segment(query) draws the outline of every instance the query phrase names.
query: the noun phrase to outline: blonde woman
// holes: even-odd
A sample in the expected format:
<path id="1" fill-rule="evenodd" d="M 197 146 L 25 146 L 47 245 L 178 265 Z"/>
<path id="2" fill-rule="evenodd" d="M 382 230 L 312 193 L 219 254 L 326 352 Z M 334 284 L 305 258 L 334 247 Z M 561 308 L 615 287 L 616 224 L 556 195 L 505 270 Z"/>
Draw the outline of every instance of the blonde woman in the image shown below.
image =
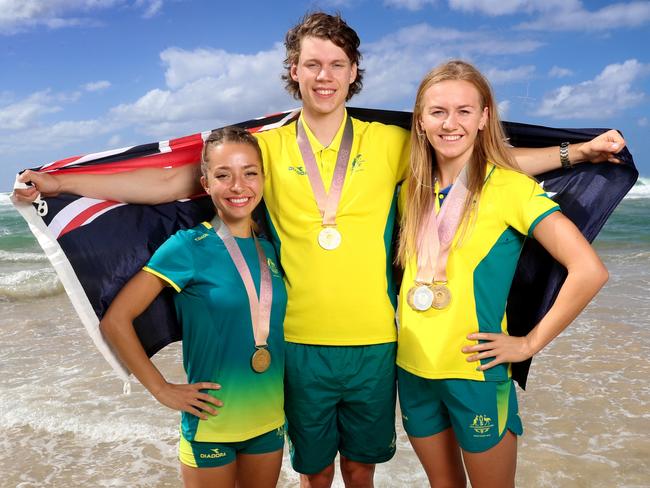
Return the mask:
<path id="1" fill-rule="evenodd" d="M 472 487 L 514 487 L 516 460 L 517 436 L 522 434 L 515 389 L 510 376 L 510 364 L 530 358 L 556 337 L 579 314 L 608 279 L 607 271 L 587 241 L 533 179 L 520 172 L 504 142 L 504 136 L 489 83 L 473 66 L 461 61 L 451 61 L 432 70 L 420 84 L 413 111 L 411 169 L 405 192 L 405 206 L 398 258 L 405 270 L 399 301 L 398 384 L 404 427 L 432 486 L 465 486 L 464 462 Z M 507 334 L 506 302 L 521 247 L 526 237 L 535 238 L 569 272 L 552 308 L 526 337 L 512 337 Z"/>

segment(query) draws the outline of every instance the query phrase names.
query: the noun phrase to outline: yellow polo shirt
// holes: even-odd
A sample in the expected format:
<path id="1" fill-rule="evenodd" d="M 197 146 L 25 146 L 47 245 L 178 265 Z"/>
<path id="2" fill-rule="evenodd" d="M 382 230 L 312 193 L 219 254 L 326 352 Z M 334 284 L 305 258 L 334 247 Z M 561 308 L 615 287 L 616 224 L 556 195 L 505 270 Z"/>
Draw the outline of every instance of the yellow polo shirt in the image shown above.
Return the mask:
<path id="1" fill-rule="evenodd" d="M 405 270 L 399 300 L 399 331 L 397 365 L 417 376 L 433 379 L 459 378 L 483 381 L 487 380 L 502 381 L 510 377 L 509 364 L 502 364 L 485 371 L 476 371 L 477 362 L 466 362 L 467 355 L 461 352 L 461 347 L 476 344 L 465 337 L 472 332 L 507 333 L 506 304 L 515 270 L 525 238 L 531 235 L 536 225 L 545 217 L 560 209 L 532 178 L 520 173 L 490 165 L 486 182 L 479 199 L 478 212 L 474 225 L 465 236 L 461 246 L 457 247 L 458 233 L 454 239 L 447 263 L 448 286 L 452 297 L 449 306 L 442 310 L 430 309 L 424 312 L 413 311 L 406 301 L 406 294 L 413 284 L 417 272 L 416 257 L 411 258 Z"/>
<path id="2" fill-rule="evenodd" d="M 265 170 L 264 196 L 274 241 L 284 270 L 288 296 L 285 324 L 285 339 L 290 342 L 321 345 L 369 345 L 395 341 L 395 287 L 391 274 L 393 231 L 396 219 L 396 185 L 404 179 L 408 165 L 409 132 L 398 127 L 352 119 L 354 134 L 350 159 L 336 217 L 337 227 L 342 237 L 341 245 L 336 250 L 323 250 L 316 239 L 322 228 L 322 221 L 296 140 L 296 123 L 256 134 L 262 150 Z M 328 148 L 321 145 L 302 120 L 327 192 L 330 186 L 346 118 Z"/>

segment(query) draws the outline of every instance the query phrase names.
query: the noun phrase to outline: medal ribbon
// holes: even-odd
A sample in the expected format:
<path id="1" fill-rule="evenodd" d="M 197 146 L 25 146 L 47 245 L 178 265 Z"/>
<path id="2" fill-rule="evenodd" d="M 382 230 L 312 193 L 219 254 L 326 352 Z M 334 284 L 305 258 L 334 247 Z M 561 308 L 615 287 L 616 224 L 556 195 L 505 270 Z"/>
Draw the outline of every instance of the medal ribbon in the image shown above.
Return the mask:
<path id="1" fill-rule="evenodd" d="M 335 220 L 345 178 L 352 145 L 353 136 L 352 119 L 348 116 L 346 120 L 344 131 L 339 149 L 335 168 L 330 187 L 329 193 L 326 193 L 320 172 L 317 165 L 314 155 L 301 119 L 297 123 L 297 141 L 317 205 L 322 217 L 322 226 L 336 226 Z"/>
<path id="2" fill-rule="evenodd" d="M 452 243 L 460 221 L 467 192 L 467 172 L 464 166 L 459 175 L 445 199 L 438 215 L 436 215 L 435 198 L 431 203 L 428 215 L 418 233 L 417 240 L 417 271 L 416 282 L 430 284 L 435 281 L 442 282 L 447 282 L 446 267 Z"/>
<path id="3" fill-rule="evenodd" d="M 260 271 L 260 293 L 258 298 L 250 270 L 240 249 L 234 237 L 228 228 L 219 217 L 215 216 L 211 223 L 216 233 L 222 240 L 243 282 L 247 292 L 249 303 L 255 343 L 256 347 L 266 346 L 269 333 L 272 298 L 272 286 L 270 273 L 264 252 L 253 232 L 253 236 L 259 261 Z"/>

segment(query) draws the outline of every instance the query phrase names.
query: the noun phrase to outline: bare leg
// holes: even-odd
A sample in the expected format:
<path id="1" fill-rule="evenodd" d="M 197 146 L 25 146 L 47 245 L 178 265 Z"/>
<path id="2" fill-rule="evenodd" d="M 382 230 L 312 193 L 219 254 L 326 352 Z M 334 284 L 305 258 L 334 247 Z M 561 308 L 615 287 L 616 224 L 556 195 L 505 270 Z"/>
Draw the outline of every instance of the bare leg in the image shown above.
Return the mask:
<path id="1" fill-rule="evenodd" d="M 459 445 L 451 427 L 439 433 L 428 437 L 408 437 L 427 475 L 431 487 L 438 488 L 466 488 L 466 480 Z"/>
<path id="2" fill-rule="evenodd" d="M 194 468 L 181 463 L 181 472 L 185 488 L 210 488 L 214 487 L 225 488 L 234 488 L 236 475 L 236 463 L 233 462 L 224 466 L 205 468 Z"/>
<path id="3" fill-rule="evenodd" d="M 516 463 L 517 453 L 517 436 L 508 430 L 503 438 L 497 445 L 486 451 L 481 453 L 470 453 L 463 450 L 463 456 L 469 477 L 473 488 L 514 488 L 515 484 Z"/>
<path id="4" fill-rule="evenodd" d="M 341 454 L 340 461 L 341 472 L 346 488 L 372 488 L 374 485 L 373 480 L 375 469 L 375 464 L 362 463 L 350 460 Z"/>
<path id="5" fill-rule="evenodd" d="M 300 488 L 329 488 L 333 481 L 335 470 L 334 464 L 333 463 L 328 466 L 318 473 L 306 475 L 301 473 L 300 480 Z"/>
<path id="6" fill-rule="evenodd" d="M 275 488 L 279 477 L 282 461 L 282 448 L 270 453 L 258 454 L 238 454 L 236 463 L 237 483 L 237 488 Z"/>

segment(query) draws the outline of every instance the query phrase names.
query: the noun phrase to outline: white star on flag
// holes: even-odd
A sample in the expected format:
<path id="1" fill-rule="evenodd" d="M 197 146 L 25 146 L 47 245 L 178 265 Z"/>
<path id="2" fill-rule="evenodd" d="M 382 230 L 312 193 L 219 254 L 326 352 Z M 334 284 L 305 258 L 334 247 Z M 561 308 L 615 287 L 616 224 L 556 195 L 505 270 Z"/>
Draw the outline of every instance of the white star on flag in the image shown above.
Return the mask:
<path id="1" fill-rule="evenodd" d="M 545 181 L 542 181 L 539 183 L 541 187 L 546 193 L 549 198 L 553 198 L 557 193 L 558 192 L 553 192 L 549 191 L 544 188 Z"/>

